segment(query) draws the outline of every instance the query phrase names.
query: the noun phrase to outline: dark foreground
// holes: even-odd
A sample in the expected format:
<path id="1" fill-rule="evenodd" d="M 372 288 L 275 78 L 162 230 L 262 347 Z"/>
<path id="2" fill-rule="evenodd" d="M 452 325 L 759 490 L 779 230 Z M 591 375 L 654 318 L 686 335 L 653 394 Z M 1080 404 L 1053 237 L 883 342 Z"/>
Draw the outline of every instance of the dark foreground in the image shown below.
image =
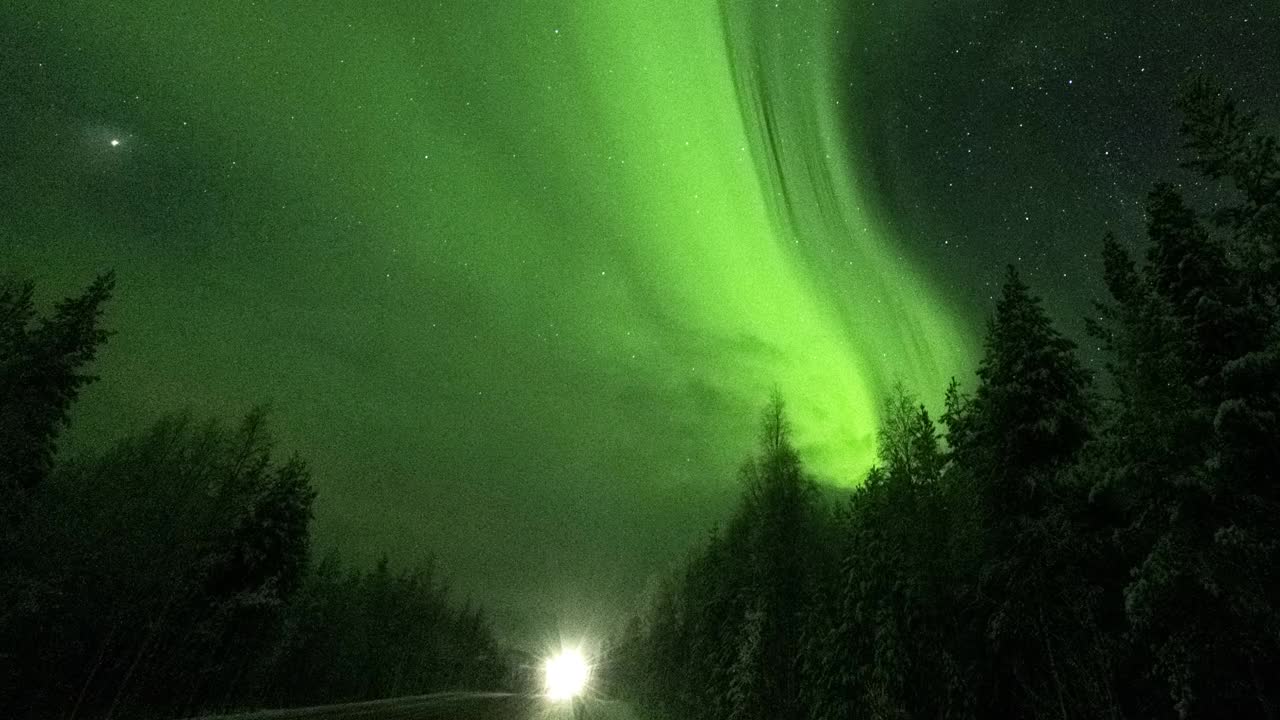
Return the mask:
<path id="1" fill-rule="evenodd" d="M 364 720 L 526 720 L 570 720 L 574 716 L 567 705 L 549 703 L 540 697 L 514 694 L 456 692 L 398 698 L 357 703 L 262 711 L 203 717 L 195 720 L 346 720 L 357 718 Z M 590 700 L 585 703 L 583 717 L 587 720 L 637 720 L 637 716 L 621 703 L 601 700 Z"/>

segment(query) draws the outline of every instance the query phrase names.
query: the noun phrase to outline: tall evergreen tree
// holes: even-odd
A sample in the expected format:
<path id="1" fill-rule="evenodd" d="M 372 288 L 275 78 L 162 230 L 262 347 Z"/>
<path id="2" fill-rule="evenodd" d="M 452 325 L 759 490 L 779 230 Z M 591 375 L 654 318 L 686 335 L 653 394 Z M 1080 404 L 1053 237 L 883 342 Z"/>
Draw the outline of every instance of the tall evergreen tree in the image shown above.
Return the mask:
<path id="1" fill-rule="evenodd" d="M 734 715 L 748 718 L 765 717 L 784 719 L 800 717 L 799 636 L 796 630 L 803 625 L 806 607 L 813 594 L 812 560 L 815 556 L 816 487 L 804 469 L 791 439 L 790 428 L 782 399 L 775 395 L 763 414 L 759 457 L 743 471 L 748 493 L 742 511 L 748 535 L 746 551 L 750 562 L 750 578 L 745 591 L 749 597 L 738 636 L 738 652 L 733 666 L 731 683 L 735 690 Z"/>
<path id="2" fill-rule="evenodd" d="M 1023 716 L 1052 709 L 1069 714 L 1065 682 L 1056 668 L 1060 635 L 1075 622 L 1072 603 L 1051 585 L 1062 581 L 1072 560 L 1062 549 L 1062 536 L 1070 532 L 1057 512 L 1067 491 L 1058 478 L 1090 437 L 1094 409 L 1090 393 L 1090 376 L 1074 355 L 1074 344 L 1055 329 L 1040 303 L 1011 266 L 988 328 L 974 397 L 962 398 L 953 390 L 949 395 L 948 420 L 953 482 L 973 495 L 969 507 L 980 535 L 980 547 L 961 553 L 974 563 L 970 622 L 978 623 L 986 645 L 979 663 L 979 715 Z"/>
<path id="3" fill-rule="evenodd" d="M 1033 510 L 1037 498 L 1035 482 L 1040 473 L 1058 467 L 1071 459 L 1088 438 L 1093 411 L 1089 391 L 1091 377 L 1074 354 L 1075 344 L 1058 332 L 1036 298 L 1010 265 L 984 344 L 984 354 L 977 371 L 978 385 L 968 411 L 972 422 L 965 436 L 951 438 L 953 455 L 987 479 L 985 494 L 991 518 L 1010 518 Z"/>
<path id="4" fill-rule="evenodd" d="M 1112 368 L 1119 392 L 1112 420 L 1097 447 L 1107 469 L 1098 473 L 1095 493 L 1123 509 L 1125 548 L 1136 566 L 1123 596 L 1138 655 L 1168 695 L 1167 706 L 1180 717 L 1202 714 L 1210 707 L 1237 716 L 1275 716 L 1279 701 L 1280 618 L 1277 614 L 1279 536 L 1274 519 L 1280 508 L 1277 479 L 1280 402 L 1280 361 L 1275 284 L 1280 165 L 1275 138 L 1260 134 L 1257 122 L 1208 85 L 1198 84 L 1183 98 L 1184 132 L 1192 158 L 1185 164 L 1212 179 L 1230 179 L 1237 199 L 1222 202 L 1207 224 L 1170 184 L 1158 184 L 1148 200 L 1148 255 L 1142 271 L 1111 241 L 1106 251 L 1111 299 L 1095 329 L 1117 350 Z"/>
<path id="5" fill-rule="evenodd" d="M 629 688 L 633 697 L 644 698 L 675 718 L 797 718 L 805 716 L 802 694 L 803 650 L 818 584 L 816 578 L 826 554 L 822 533 L 822 512 L 814 482 L 805 471 L 791 439 L 789 425 L 781 399 L 775 396 L 764 412 L 758 455 L 743 465 L 740 475 L 744 490 L 741 503 L 724 530 L 713 534 L 678 574 L 670 578 L 620 651 L 626 666 L 621 671 L 640 687 Z"/>
<path id="6" fill-rule="evenodd" d="M 832 642 L 822 650 L 830 656 L 817 669 L 824 690 L 814 704 L 821 717 L 934 717 L 963 705 L 955 692 L 969 693 L 969 682 L 960 675 L 950 639 L 954 637 L 951 609 L 953 579 L 948 567 L 944 497 L 941 486 L 942 456 L 936 429 L 926 410 L 899 385 L 885 402 L 879 435 L 879 466 L 872 469 L 840 519 L 843 553 L 831 626 Z"/>

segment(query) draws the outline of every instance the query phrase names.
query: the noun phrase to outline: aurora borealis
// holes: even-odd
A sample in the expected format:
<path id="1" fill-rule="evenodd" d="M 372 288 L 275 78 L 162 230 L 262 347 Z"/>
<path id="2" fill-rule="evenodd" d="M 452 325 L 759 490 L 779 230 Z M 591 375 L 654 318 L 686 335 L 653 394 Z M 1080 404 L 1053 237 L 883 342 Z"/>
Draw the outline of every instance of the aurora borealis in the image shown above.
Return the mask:
<path id="1" fill-rule="evenodd" d="M 1053 179 L 1026 198 L 991 194 L 1067 141 L 1050 127 L 1040 139 L 1007 137 L 996 111 L 966 127 L 983 92 L 945 89 L 943 37 L 954 30 L 956 87 L 987 77 L 1064 95 L 1112 70 L 1076 62 L 1068 32 L 1057 50 L 974 50 L 973 39 L 1000 46 L 976 20 L 947 27 L 948 3 L 907 2 L 891 10 L 860 2 L 543 2 L 197 3 L 142 0 L 118 3 L 32 2 L 0 10 L 5 117 L 0 263 L 37 281 L 51 297 L 110 267 L 120 276 L 110 324 L 117 332 L 96 370 L 104 379 L 87 394 L 71 439 L 73 448 L 181 408 L 226 415 L 268 402 L 285 441 L 315 464 L 321 541 L 437 554 L 463 587 L 515 616 L 615 606 L 720 515 L 735 491 L 733 468 L 751 447 L 757 411 L 775 387 L 787 398 L 805 460 L 830 485 L 854 484 L 872 459 L 880 396 L 895 380 L 936 401 L 951 376 L 970 374 L 987 284 L 1021 254 L 1046 279 L 1075 272 L 1103 225 L 1045 207 L 1065 195 Z M 954 135 L 977 132 L 989 151 L 1022 143 L 1015 163 L 953 162 Z M 1150 164 L 1133 144 L 1118 144 L 1126 159 L 1102 193 L 1142 192 L 1129 180 Z M 1044 291 L 1059 307 L 1085 308 L 1088 300 L 1071 278 Z M 949 110 L 911 117 L 912 97 L 930 89 Z M 923 196 L 958 179 L 970 181 L 967 200 Z M 1046 242 L 1043 223 L 1064 223 L 1082 236 Z M 1060 163 L 1063 183 L 1105 171 Z M 1108 118 L 1105 93 L 1089 98 L 1085 118 Z M 1042 33 L 1083 26 L 1064 10 Z M 1176 62 L 1160 70 L 1156 94 L 1179 79 Z M 1017 15 L 1012 2 L 980 5 Z M 1039 239 L 1013 244 L 1031 226 Z M 1071 148 L 1097 139 L 1082 131 Z"/>

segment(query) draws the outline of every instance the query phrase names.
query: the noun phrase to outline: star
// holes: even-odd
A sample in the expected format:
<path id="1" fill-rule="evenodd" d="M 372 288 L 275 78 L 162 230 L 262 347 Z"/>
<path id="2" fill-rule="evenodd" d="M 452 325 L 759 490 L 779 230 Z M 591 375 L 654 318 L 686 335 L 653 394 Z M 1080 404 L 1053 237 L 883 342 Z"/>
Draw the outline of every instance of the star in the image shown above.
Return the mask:
<path id="1" fill-rule="evenodd" d="M 114 138 L 110 140 L 110 145 L 113 147 L 118 147 L 121 143 L 121 142 L 118 138 Z"/>

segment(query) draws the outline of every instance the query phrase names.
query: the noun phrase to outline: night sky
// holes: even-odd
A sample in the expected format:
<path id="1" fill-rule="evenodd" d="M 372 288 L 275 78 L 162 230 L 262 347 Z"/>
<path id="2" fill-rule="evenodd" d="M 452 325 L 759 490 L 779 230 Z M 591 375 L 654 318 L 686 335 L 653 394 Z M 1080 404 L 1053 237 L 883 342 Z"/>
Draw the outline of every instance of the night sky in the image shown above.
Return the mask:
<path id="1" fill-rule="evenodd" d="M 989 300 L 1007 262 L 1016 263 L 1071 334 L 1098 292 L 1096 251 L 1107 228 L 1137 237 L 1144 193 L 1155 178 L 1177 179 L 1175 89 L 1194 73 L 1215 79 L 1272 121 L 1280 118 L 1280 2 L 796 1 L 570 1 L 222 2 L 21 0 L 0 4 L 0 268 L 36 280 L 45 299 L 72 292 L 109 267 L 120 276 L 108 323 L 118 331 L 96 367 L 102 377 L 79 405 L 70 447 L 87 448 L 176 409 L 230 417 L 267 402 L 285 448 L 300 450 L 316 470 L 319 544 L 361 559 L 384 548 L 401 563 L 434 551 L 461 589 L 490 605 L 510 628 L 580 616 L 609 617 L 726 512 L 737 492 L 733 470 L 751 448 L 758 410 L 775 387 L 787 398 L 804 458 L 829 485 L 853 485 L 872 459 L 879 398 L 898 379 L 936 406 L 950 376 L 970 377 Z"/>

